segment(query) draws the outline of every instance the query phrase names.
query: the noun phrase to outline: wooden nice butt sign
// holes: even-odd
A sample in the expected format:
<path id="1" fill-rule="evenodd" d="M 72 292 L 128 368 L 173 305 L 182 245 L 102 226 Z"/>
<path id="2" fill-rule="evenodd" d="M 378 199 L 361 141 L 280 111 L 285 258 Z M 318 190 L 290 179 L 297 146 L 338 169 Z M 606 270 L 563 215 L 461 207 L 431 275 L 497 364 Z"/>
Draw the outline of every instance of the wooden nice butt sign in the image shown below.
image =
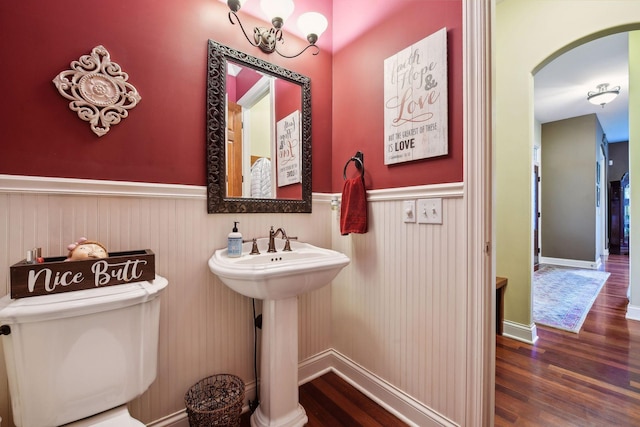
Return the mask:
<path id="1" fill-rule="evenodd" d="M 65 261 L 66 257 L 45 258 L 43 263 L 28 263 L 24 260 L 10 267 L 11 285 L 11 295 L 13 299 L 88 289 L 151 280 L 155 279 L 155 263 L 154 254 L 150 249 L 125 252 L 111 252 L 107 258 L 72 261 Z"/>
<path id="2" fill-rule="evenodd" d="M 387 165 L 444 155 L 448 154 L 448 102 L 447 63 L 447 29 L 443 28 L 424 39 L 386 59 L 384 63 L 384 164 Z"/>

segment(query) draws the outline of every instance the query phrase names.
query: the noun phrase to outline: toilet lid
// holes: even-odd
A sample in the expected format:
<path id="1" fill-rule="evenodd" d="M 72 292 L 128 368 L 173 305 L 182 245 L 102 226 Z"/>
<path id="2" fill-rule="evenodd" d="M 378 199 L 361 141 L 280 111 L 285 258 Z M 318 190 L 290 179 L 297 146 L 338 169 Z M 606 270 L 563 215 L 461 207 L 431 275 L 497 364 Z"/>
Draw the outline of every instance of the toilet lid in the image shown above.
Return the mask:
<path id="1" fill-rule="evenodd" d="M 39 321 L 55 318 L 73 317 L 141 303 L 156 298 L 169 282 L 163 277 L 156 275 L 154 280 L 117 285 L 48 295 L 37 296 L 19 299 L 11 299 L 9 294 L 0 299 L 0 322 L 6 324 Z"/>

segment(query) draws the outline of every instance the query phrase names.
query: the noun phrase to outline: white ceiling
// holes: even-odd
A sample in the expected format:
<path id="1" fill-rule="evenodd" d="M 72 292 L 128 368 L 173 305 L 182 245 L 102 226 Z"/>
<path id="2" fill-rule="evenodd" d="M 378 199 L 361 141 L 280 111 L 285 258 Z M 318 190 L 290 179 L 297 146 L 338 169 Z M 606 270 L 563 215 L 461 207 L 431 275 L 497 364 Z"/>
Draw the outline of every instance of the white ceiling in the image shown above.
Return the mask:
<path id="1" fill-rule="evenodd" d="M 572 49 L 549 63 L 534 76 L 534 113 L 537 121 L 544 123 L 596 113 L 609 142 L 628 141 L 629 131 L 628 98 L 628 33 L 620 33 L 595 40 Z M 597 90 L 597 84 L 609 83 L 610 87 L 620 86 L 620 95 L 610 103 L 603 107 L 594 105 L 587 101 L 587 92 Z"/>

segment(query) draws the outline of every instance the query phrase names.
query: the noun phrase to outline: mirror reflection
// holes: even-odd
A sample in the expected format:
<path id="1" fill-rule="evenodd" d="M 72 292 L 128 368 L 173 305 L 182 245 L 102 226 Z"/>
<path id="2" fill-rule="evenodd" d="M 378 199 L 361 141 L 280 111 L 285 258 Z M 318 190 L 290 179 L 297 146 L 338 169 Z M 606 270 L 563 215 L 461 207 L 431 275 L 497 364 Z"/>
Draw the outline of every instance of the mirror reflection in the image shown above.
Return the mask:
<path id="1" fill-rule="evenodd" d="M 301 133 L 300 122 L 301 100 L 301 86 L 234 61 L 227 61 L 226 95 L 227 115 L 226 154 L 227 182 L 226 191 L 227 197 L 273 198 L 283 198 L 302 199 L 301 172 Z"/>
<path id="2" fill-rule="evenodd" d="M 306 77 L 209 40 L 207 92 L 207 177 L 208 213 L 225 212 L 311 212 L 311 149 L 310 80 Z"/>

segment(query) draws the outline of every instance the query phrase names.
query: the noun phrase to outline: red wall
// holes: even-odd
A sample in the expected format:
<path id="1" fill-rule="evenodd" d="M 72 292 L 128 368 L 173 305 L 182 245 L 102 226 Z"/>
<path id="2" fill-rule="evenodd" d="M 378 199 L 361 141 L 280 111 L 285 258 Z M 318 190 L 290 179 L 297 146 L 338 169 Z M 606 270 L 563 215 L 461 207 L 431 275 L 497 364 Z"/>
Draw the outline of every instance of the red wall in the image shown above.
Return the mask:
<path id="1" fill-rule="evenodd" d="M 236 78 L 236 97 L 235 101 L 243 97 L 247 92 L 250 89 L 260 80 L 261 76 L 259 73 L 252 69 L 244 66 Z"/>
<path id="2" fill-rule="evenodd" d="M 2 62 L 0 85 L 3 101 L 0 105 L 0 174 L 8 174 L 205 185 L 205 111 L 207 39 L 212 39 L 310 77 L 312 93 L 313 192 L 341 191 L 343 165 L 358 149 L 365 154 L 367 189 L 462 181 L 462 8 L 460 0 L 401 0 L 401 7 L 387 7 L 377 2 L 355 0 L 368 8 L 367 17 L 375 16 L 378 8 L 381 12 L 374 22 L 357 22 L 364 34 L 341 46 L 334 56 L 324 49 L 317 57 L 307 53 L 295 59 L 286 59 L 262 53 L 248 44 L 238 27 L 229 23 L 226 3 L 215 0 L 194 0 L 160 3 L 151 0 L 92 2 L 84 0 L 58 0 L 54 2 L 23 0 L 18 2 L 0 1 L 0 51 Z M 449 155 L 385 167 L 383 157 L 383 60 L 445 26 L 448 28 L 449 106 Z M 108 49 L 114 62 L 119 63 L 143 98 L 121 123 L 100 139 L 68 107 L 68 101 L 59 95 L 52 81 L 57 74 L 69 68 L 70 63 L 101 43 Z M 304 41 L 288 36 L 286 48 L 289 52 L 303 47 Z M 265 23 L 241 12 L 245 29 Z M 351 3 L 335 1 L 334 16 Z M 311 3 L 324 4 L 330 0 L 306 0 Z M 321 37 L 332 37 L 330 30 Z"/>
<path id="3" fill-rule="evenodd" d="M 334 54 L 333 74 L 333 92 L 335 101 L 333 105 L 332 162 L 333 191 L 338 193 L 342 189 L 344 165 L 358 150 L 364 153 L 366 189 L 377 189 L 462 181 L 463 175 L 462 12 L 461 1 L 444 0 L 440 1 L 402 0 L 400 6 L 392 9 L 377 5 L 385 14 L 368 13 L 373 16 L 370 29 Z M 384 166 L 384 112 L 383 108 L 384 60 L 444 27 L 447 29 L 448 63 L 449 155 L 440 157 Z M 355 176 L 357 172 L 352 162 L 346 172 L 348 176 Z M 335 2 L 333 15 L 339 15 L 343 6 Z M 370 7 L 377 7 L 371 1 Z"/>
<path id="4" fill-rule="evenodd" d="M 195 0 L 158 3 L 154 0 L 113 0 L 106 2 L 89 2 L 85 0 L 24 0 L 17 2 L 0 1 L 0 51 L 2 62 L 0 85 L 3 101 L 0 105 L 0 174 L 8 174 L 205 185 L 205 111 L 207 42 L 210 38 L 307 76 L 312 79 L 313 143 L 313 170 L 327 170 L 331 161 L 331 97 L 331 53 L 323 51 L 317 56 L 307 54 L 293 60 L 267 55 L 249 45 L 238 27 L 229 23 L 226 3 L 215 0 Z M 97 45 L 103 45 L 110 52 L 112 61 L 120 64 L 143 99 L 120 124 L 113 126 L 107 134 L 99 138 L 90 130 L 88 122 L 80 120 L 52 83 L 55 76 Z M 328 192 L 332 186 L 328 174 L 314 174 L 313 191 Z M 304 41 L 286 36 L 287 50 L 301 49 Z M 251 28 L 265 23 L 242 13 L 244 27 Z"/>

